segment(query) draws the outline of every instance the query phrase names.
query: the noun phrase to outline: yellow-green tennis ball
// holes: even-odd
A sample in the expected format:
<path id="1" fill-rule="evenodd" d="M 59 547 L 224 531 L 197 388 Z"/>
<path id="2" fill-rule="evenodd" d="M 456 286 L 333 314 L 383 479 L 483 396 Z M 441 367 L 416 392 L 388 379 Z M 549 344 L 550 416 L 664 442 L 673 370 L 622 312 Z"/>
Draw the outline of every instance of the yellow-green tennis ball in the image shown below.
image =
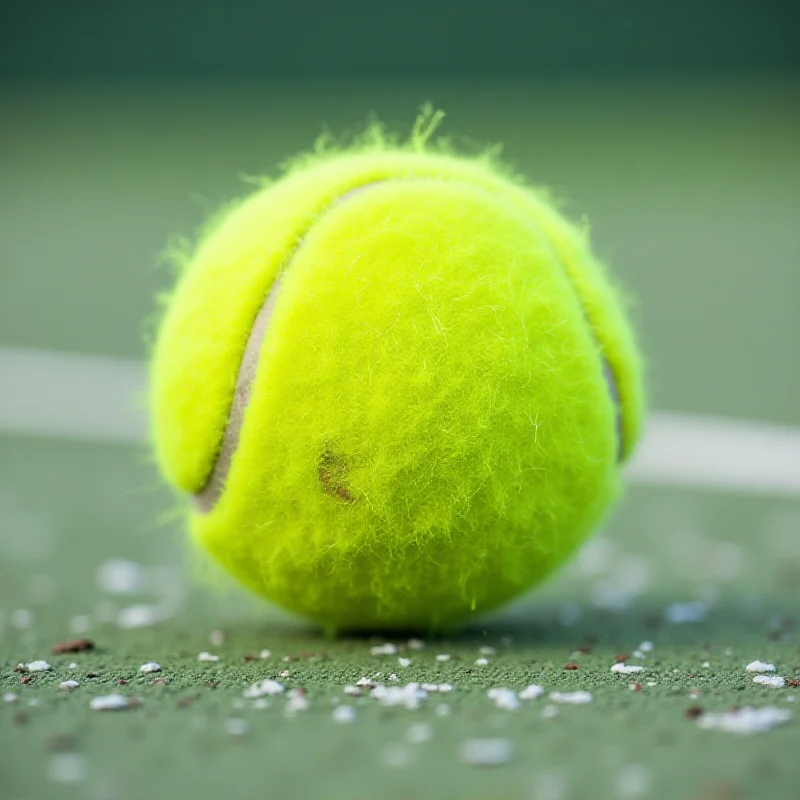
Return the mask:
<path id="1" fill-rule="evenodd" d="M 641 362 L 621 302 L 581 231 L 566 221 L 542 195 L 497 171 L 488 161 L 387 146 L 311 158 L 233 208 L 202 239 L 181 275 L 161 324 L 152 364 L 152 403 L 157 460 L 170 483 L 191 497 L 190 524 L 194 540 L 251 590 L 330 629 L 436 628 L 494 608 L 534 585 L 568 557 L 598 521 L 618 491 L 620 466 L 638 438 L 642 412 Z"/>

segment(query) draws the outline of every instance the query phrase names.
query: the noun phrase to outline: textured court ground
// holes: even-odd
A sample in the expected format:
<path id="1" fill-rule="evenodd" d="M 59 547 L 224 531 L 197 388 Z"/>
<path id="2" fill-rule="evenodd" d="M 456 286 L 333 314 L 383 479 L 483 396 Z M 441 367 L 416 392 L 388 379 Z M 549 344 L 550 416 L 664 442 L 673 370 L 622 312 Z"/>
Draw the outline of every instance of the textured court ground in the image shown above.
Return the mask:
<path id="1" fill-rule="evenodd" d="M 329 641 L 225 585 L 209 588 L 185 552 L 173 498 L 160 486 L 145 447 L 13 431 L 7 424 L 0 445 L 0 799 L 61 798 L 122 799 L 187 797 L 370 798 L 757 800 L 795 797 L 800 780 L 796 754 L 800 736 L 800 600 L 800 498 L 765 486 L 750 492 L 635 484 L 600 532 L 557 578 L 513 608 L 442 640 L 409 643 L 409 637 Z M 127 94 L 6 92 L 0 96 L 0 345 L 133 359 L 144 356 L 142 321 L 169 277 L 151 264 L 171 234 L 188 232 L 239 186 L 239 174 L 261 173 L 313 137 L 323 119 L 339 131 L 374 107 L 388 121 L 409 121 L 420 101 L 429 97 L 449 111 L 451 128 L 483 139 L 502 138 L 518 167 L 569 200 L 568 209 L 589 215 L 598 245 L 639 299 L 636 316 L 649 359 L 653 405 L 663 410 L 800 425 L 800 374 L 796 367 L 800 181 L 795 85 L 754 83 L 546 88 L 520 83 L 470 89 L 456 85 L 385 87 L 256 86 L 227 93 L 129 90 Z M 723 720 L 711 715 L 744 706 L 776 709 L 774 730 L 746 735 L 704 727 Z M 129 698 L 130 709 L 95 712 L 89 702 L 115 692 Z M 281 682 L 285 692 L 247 700 L 245 690 L 266 678 Z M 52 645 L 89 637 L 94 651 L 53 655 Z M 390 687 L 430 684 L 426 689 L 344 691 L 361 680 Z M 590 692 L 591 702 L 573 705 L 550 693 Z M 781 688 L 752 682 L 758 674 L 785 678 Z M 520 701 L 515 694 L 534 683 L 544 695 Z M 746 671 L 756 659 L 776 666 L 773 674 Z M 49 662 L 50 671 L 14 671 L 39 659 Z M 160 664 L 159 672 L 139 672 L 147 661 Z M 57 687 L 69 679 L 81 684 L 71 692 Z M 611 672 L 617 662 L 643 671 Z M 198 661 L 204 651 L 220 660 Z"/>

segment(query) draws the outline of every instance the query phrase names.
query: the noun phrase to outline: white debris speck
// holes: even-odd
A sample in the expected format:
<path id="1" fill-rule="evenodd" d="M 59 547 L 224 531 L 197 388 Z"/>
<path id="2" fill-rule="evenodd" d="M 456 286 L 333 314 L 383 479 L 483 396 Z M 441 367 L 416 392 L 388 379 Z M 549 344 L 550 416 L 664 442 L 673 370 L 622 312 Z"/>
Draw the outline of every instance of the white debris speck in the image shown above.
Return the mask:
<path id="1" fill-rule="evenodd" d="M 223 631 L 219 629 L 215 629 L 210 632 L 209 637 L 210 644 L 215 647 L 222 647 L 225 642 L 225 635 Z"/>
<path id="2" fill-rule="evenodd" d="M 494 702 L 496 707 L 507 710 L 514 710 L 518 709 L 520 705 L 519 700 L 516 694 L 512 689 L 504 687 L 497 687 L 488 690 L 487 694 L 488 698 Z"/>
<path id="3" fill-rule="evenodd" d="M 30 610 L 26 609 L 17 609 L 10 613 L 10 623 L 12 627 L 18 630 L 25 630 L 30 628 L 33 623 L 33 616 Z"/>
<path id="4" fill-rule="evenodd" d="M 748 672 L 775 672 L 776 668 L 773 664 L 757 660 L 748 664 L 745 668 Z"/>
<path id="5" fill-rule="evenodd" d="M 102 564 L 97 571 L 96 579 L 101 589 L 111 594 L 133 594 L 142 590 L 145 574 L 145 570 L 142 565 L 125 559 L 111 559 Z"/>
<path id="6" fill-rule="evenodd" d="M 148 662 L 140 666 L 139 671 L 142 673 L 153 673 L 161 671 L 161 667 L 158 663 L 154 662 Z"/>
<path id="7" fill-rule="evenodd" d="M 25 667 L 29 672 L 40 672 L 49 671 L 52 669 L 50 664 L 44 660 L 36 660 L 26 664 Z"/>
<path id="8" fill-rule="evenodd" d="M 116 616 L 116 622 L 118 626 L 124 629 L 135 629 L 153 626 L 161 620 L 161 613 L 157 607 L 149 604 L 142 603 L 128 606 L 120 610 Z"/>
<path id="9" fill-rule="evenodd" d="M 437 691 L 441 693 L 447 693 L 452 692 L 454 687 L 450 684 L 446 683 L 442 683 L 437 685 Z"/>
<path id="10" fill-rule="evenodd" d="M 428 692 L 423 689 L 419 683 L 414 682 L 403 686 L 395 686 L 387 687 L 380 684 L 374 687 L 371 694 L 380 704 L 387 706 L 403 706 L 409 709 L 414 709 L 419 707 L 420 702 L 428 696 Z"/>
<path id="11" fill-rule="evenodd" d="M 498 738 L 472 739 L 464 741 L 460 747 L 460 758 L 464 763 L 476 766 L 496 766 L 508 763 L 513 758 L 513 746 L 511 740 Z"/>
<path id="12" fill-rule="evenodd" d="M 382 755 L 382 760 L 385 765 L 394 768 L 402 768 L 408 765 L 410 761 L 410 752 L 407 745 L 399 743 L 393 743 L 384 748 Z"/>
<path id="13" fill-rule="evenodd" d="M 555 703 L 579 705 L 582 704 L 588 704 L 593 702 L 593 696 L 590 692 L 580 690 L 572 692 L 554 692 L 550 693 L 549 698 Z"/>
<path id="14" fill-rule="evenodd" d="M 333 721 L 340 724 L 346 724 L 353 723 L 356 719 L 356 711 L 352 706 L 346 705 L 340 705 L 335 708 L 332 715 Z"/>
<path id="15" fill-rule="evenodd" d="M 398 662 L 399 666 L 405 668 L 410 666 L 412 662 L 409 658 L 400 657 L 399 659 L 398 657 Z"/>
<path id="16" fill-rule="evenodd" d="M 650 641 L 646 640 L 641 642 L 638 649 L 645 653 L 650 653 L 654 648 L 654 644 Z"/>
<path id="17" fill-rule="evenodd" d="M 649 687 L 654 687 L 658 685 L 657 682 L 653 681 L 648 681 L 646 685 Z"/>
<path id="18" fill-rule="evenodd" d="M 422 690 L 429 692 L 438 692 L 438 685 L 431 683 L 422 683 L 421 686 Z"/>
<path id="19" fill-rule="evenodd" d="M 91 622 L 89 616 L 85 615 L 76 615 L 70 618 L 68 625 L 72 634 L 81 635 L 87 633 L 91 627 Z"/>
<path id="20" fill-rule="evenodd" d="M 243 737 L 247 735 L 249 731 L 249 726 L 246 720 L 236 717 L 232 717 L 227 720 L 226 725 L 226 729 L 229 735 L 236 737 Z"/>
<path id="21" fill-rule="evenodd" d="M 518 697 L 523 700 L 532 700 L 541 697 L 545 692 L 543 687 L 535 684 L 531 684 L 518 693 Z"/>
<path id="22" fill-rule="evenodd" d="M 617 779 L 618 790 L 617 795 L 621 798 L 640 798 L 648 796 L 651 792 L 652 778 L 651 770 L 645 765 L 641 764 L 632 764 L 624 766 L 620 770 Z"/>
<path id="23" fill-rule="evenodd" d="M 701 622 L 706 618 L 708 611 L 708 607 L 706 603 L 699 601 L 689 601 L 672 603 L 666 610 L 666 615 L 668 622 L 675 624 L 692 623 L 697 623 Z"/>
<path id="24" fill-rule="evenodd" d="M 128 697 L 119 694 L 113 693 L 108 695 L 95 697 L 90 700 L 90 709 L 97 711 L 104 711 L 123 710 L 130 707 L 130 702 Z"/>
<path id="25" fill-rule="evenodd" d="M 611 671 L 615 673 L 626 674 L 638 673 L 644 671 L 645 667 L 638 665 L 630 665 L 622 662 L 620 663 L 616 663 L 611 667 Z"/>
<path id="26" fill-rule="evenodd" d="M 632 657 L 638 659 L 644 659 L 646 658 L 646 654 L 645 652 L 638 649 L 633 651 Z"/>
<path id="27" fill-rule="evenodd" d="M 475 660 L 474 664 L 477 666 L 487 666 L 489 663 L 488 659 L 484 658 L 479 658 Z"/>
<path id="28" fill-rule="evenodd" d="M 221 658 L 217 655 L 205 651 L 198 653 L 197 660 L 201 662 L 218 662 Z"/>
<path id="29" fill-rule="evenodd" d="M 708 661 L 704 661 L 701 665 L 702 668 L 710 668 L 711 666 L 710 662 Z"/>
<path id="30" fill-rule="evenodd" d="M 7 703 L 13 703 L 18 699 L 18 695 L 10 692 L 5 692 L 2 697 L 3 701 Z"/>
<path id="31" fill-rule="evenodd" d="M 72 662 L 68 664 L 68 669 L 73 670 L 78 668 L 78 664 L 76 662 Z"/>
<path id="32" fill-rule="evenodd" d="M 424 641 L 416 638 L 408 639 L 408 645 L 409 649 L 414 650 L 420 650 L 424 649 L 425 645 Z"/>
<path id="33" fill-rule="evenodd" d="M 271 651 L 267 649 L 262 649 L 259 654 L 259 658 L 263 660 L 269 659 L 271 657 L 272 653 Z"/>
<path id="34" fill-rule="evenodd" d="M 489 646 L 481 646 L 479 649 L 479 653 L 482 655 L 496 655 L 496 648 Z"/>
<path id="35" fill-rule="evenodd" d="M 285 669 L 279 672 L 279 677 L 284 678 L 288 678 L 290 675 L 290 671 Z"/>
<path id="36" fill-rule="evenodd" d="M 361 687 L 353 685 L 347 685 L 342 689 L 346 695 L 355 697 L 360 696 L 364 693 Z"/>
<path id="37" fill-rule="evenodd" d="M 766 686 L 773 688 L 784 688 L 786 684 L 785 678 L 778 676 L 756 675 L 753 679 L 753 683 Z"/>
<path id="38" fill-rule="evenodd" d="M 48 764 L 47 773 L 50 780 L 55 783 L 68 784 L 80 783 L 86 779 L 87 771 L 86 759 L 81 754 L 75 753 L 57 753 L 50 760 Z"/>
<path id="39" fill-rule="evenodd" d="M 730 733 L 745 735 L 766 732 L 789 721 L 791 717 L 790 711 L 773 707 L 756 708 L 752 707 L 745 707 L 720 713 L 706 713 L 697 718 L 697 723 L 701 728 L 721 730 Z"/>
<path id="40" fill-rule="evenodd" d="M 291 716 L 299 712 L 307 710 L 309 707 L 309 702 L 306 696 L 300 693 L 290 695 L 284 708 L 285 715 Z"/>
<path id="41" fill-rule="evenodd" d="M 389 680 L 392 681 L 398 681 L 399 679 L 396 673 L 391 673 L 389 676 Z"/>
<path id="42" fill-rule="evenodd" d="M 397 654 L 397 646 L 392 643 L 385 643 L 385 644 L 373 646 L 370 650 L 371 654 L 376 656 L 383 655 L 393 655 Z"/>
<path id="43" fill-rule="evenodd" d="M 429 723 L 421 722 L 413 725 L 409 728 L 406 734 L 407 741 L 413 744 L 421 744 L 430 741 L 433 737 L 433 728 Z"/>
<path id="44" fill-rule="evenodd" d="M 58 690 L 66 691 L 70 692 L 76 689 L 80 686 L 79 682 L 72 680 L 67 680 L 62 682 L 58 686 Z"/>
<path id="45" fill-rule="evenodd" d="M 361 687 L 368 687 L 373 688 L 377 685 L 374 680 L 366 676 L 363 676 L 357 681 L 356 686 Z"/>
<path id="46" fill-rule="evenodd" d="M 438 654 L 436 657 L 436 661 L 439 662 L 446 662 L 451 660 L 451 655 L 449 654 Z"/>
<path id="47" fill-rule="evenodd" d="M 277 695 L 281 694 L 285 691 L 285 687 L 280 683 L 271 679 L 265 679 L 260 682 L 254 684 L 244 691 L 244 695 L 245 699 L 256 699 L 265 696 Z"/>

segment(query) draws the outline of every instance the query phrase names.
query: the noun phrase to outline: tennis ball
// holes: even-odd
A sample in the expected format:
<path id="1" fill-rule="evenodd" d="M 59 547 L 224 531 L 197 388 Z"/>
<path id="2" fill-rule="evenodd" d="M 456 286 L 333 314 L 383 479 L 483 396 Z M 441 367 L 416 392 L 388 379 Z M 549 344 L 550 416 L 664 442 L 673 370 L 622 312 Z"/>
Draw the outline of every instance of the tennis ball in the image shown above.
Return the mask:
<path id="1" fill-rule="evenodd" d="M 187 512 L 193 540 L 253 591 L 332 630 L 391 628 L 436 629 L 494 608 L 539 582 L 573 553 L 619 492 L 620 466 L 638 440 L 643 404 L 640 358 L 619 295 L 590 249 L 585 232 L 570 224 L 547 198 L 484 157 L 464 158 L 431 147 L 419 130 L 408 144 L 398 145 L 377 134 L 360 147 L 299 158 L 283 177 L 230 207 L 201 237 L 166 304 L 152 358 L 153 437 L 158 463 L 169 482 L 188 497 Z"/>

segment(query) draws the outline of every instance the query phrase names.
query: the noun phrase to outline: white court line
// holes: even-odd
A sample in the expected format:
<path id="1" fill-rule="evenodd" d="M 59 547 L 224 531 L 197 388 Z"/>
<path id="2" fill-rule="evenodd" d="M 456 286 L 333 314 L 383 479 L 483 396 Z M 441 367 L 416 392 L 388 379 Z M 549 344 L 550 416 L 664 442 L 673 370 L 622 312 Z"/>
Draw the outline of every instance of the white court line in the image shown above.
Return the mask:
<path id="1" fill-rule="evenodd" d="M 146 365 L 139 361 L 60 353 L 22 348 L 0 347 L 0 431 L 47 437 L 135 444 L 147 441 L 145 406 Z M 632 482 L 644 484 L 706 488 L 756 494 L 800 495 L 800 428 L 761 422 L 654 411 L 649 417 L 645 437 L 626 473 Z"/>

